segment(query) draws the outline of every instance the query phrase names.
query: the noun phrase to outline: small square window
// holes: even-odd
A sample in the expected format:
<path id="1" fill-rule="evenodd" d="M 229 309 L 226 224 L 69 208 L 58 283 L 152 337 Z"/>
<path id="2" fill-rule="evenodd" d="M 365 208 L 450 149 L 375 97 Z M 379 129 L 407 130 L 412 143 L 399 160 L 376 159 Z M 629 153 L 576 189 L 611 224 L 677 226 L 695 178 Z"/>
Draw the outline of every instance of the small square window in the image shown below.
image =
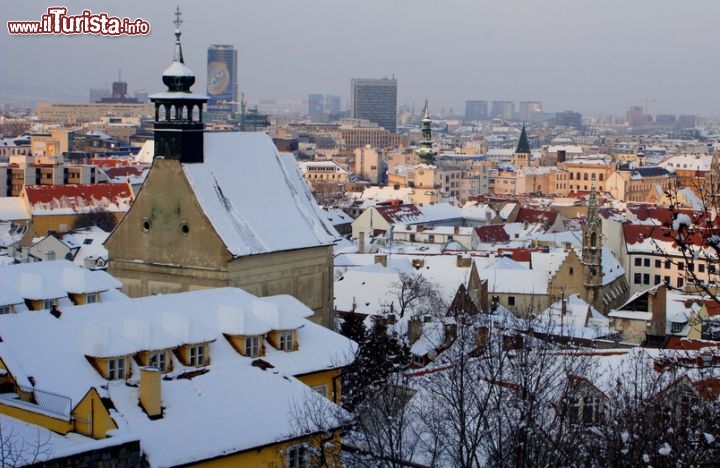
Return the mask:
<path id="1" fill-rule="evenodd" d="M 680 271 L 684 270 L 684 263 L 682 262 L 678 262 L 677 267 L 678 271 Z"/>
<path id="2" fill-rule="evenodd" d="M 670 269 L 671 267 L 671 262 L 670 260 L 666 260 L 664 263 L 664 268 L 666 269 Z"/>
<path id="3" fill-rule="evenodd" d="M 646 267 L 650 267 L 650 260 L 649 258 L 645 258 L 643 263 L 644 263 L 645 268 Z"/>
<path id="4" fill-rule="evenodd" d="M 654 278 L 654 284 L 656 285 L 660 284 L 661 280 L 661 279 L 660 275 L 655 275 Z"/>
<path id="5" fill-rule="evenodd" d="M 120 380 L 125 378 L 125 358 L 109 359 L 108 362 L 108 380 Z"/>
<path id="6" fill-rule="evenodd" d="M 638 257 L 637 256 L 634 260 L 634 265 L 637 266 L 641 266 L 642 264 L 642 259 Z"/>
<path id="7" fill-rule="evenodd" d="M 701 264 L 698 264 L 698 272 L 700 273 L 704 273 L 705 271 L 705 265 L 703 263 L 699 263 Z"/>
<path id="8" fill-rule="evenodd" d="M 684 283 L 684 279 L 682 278 L 677 278 L 677 282 L 676 283 L 678 288 L 679 288 L 683 287 Z"/>
<path id="9" fill-rule="evenodd" d="M 508 305 L 511 306 L 515 306 L 515 297 L 513 296 L 509 296 L 508 299 Z"/>
<path id="10" fill-rule="evenodd" d="M 633 279 L 633 283 L 636 284 L 641 284 L 642 280 L 642 274 L 640 273 L 635 273 Z"/>
<path id="11" fill-rule="evenodd" d="M 648 274 L 643 274 L 643 284 L 649 285 L 650 283 L 650 275 Z"/>
<path id="12" fill-rule="evenodd" d="M 662 261 L 658 259 L 656 259 L 655 262 L 655 268 L 661 268 L 662 266 Z"/>
<path id="13" fill-rule="evenodd" d="M 189 366 L 201 366 L 205 365 L 205 345 L 197 345 L 195 346 L 191 346 L 189 350 L 190 359 L 189 360 Z"/>
<path id="14" fill-rule="evenodd" d="M 148 364 L 149 367 L 154 367 L 162 372 L 166 372 L 167 370 L 166 355 L 166 351 L 160 351 L 158 352 L 154 352 L 149 355 Z"/>

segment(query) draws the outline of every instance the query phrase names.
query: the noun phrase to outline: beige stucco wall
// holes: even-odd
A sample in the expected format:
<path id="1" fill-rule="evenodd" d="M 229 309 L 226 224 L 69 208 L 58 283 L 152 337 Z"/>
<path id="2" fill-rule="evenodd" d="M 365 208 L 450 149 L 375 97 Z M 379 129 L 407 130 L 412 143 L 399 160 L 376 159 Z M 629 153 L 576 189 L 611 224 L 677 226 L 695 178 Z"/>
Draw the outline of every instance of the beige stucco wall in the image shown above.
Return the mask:
<path id="1" fill-rule="evenodd" d="M 156 159 L 148 177 L 131 209 L 105 243 L 110 259 L 109 272 L 124 283 L 123 291 L 134 298 L 159 293 L 170 293 L 225 286 L 237 286 L 259 296 L 282 294 L 293 295 L 314 310 L 313 320 L 326 326 L 332 326 L 333 268 L 332 246 L 323 246 L 233 258 L 200 208 L 179 162 L 175 160 Z M 190 229 L 186 234 L 181 230 L 184 224 Z M 150 223 L 150 229 L 143 228 L 145 221 Z"/>

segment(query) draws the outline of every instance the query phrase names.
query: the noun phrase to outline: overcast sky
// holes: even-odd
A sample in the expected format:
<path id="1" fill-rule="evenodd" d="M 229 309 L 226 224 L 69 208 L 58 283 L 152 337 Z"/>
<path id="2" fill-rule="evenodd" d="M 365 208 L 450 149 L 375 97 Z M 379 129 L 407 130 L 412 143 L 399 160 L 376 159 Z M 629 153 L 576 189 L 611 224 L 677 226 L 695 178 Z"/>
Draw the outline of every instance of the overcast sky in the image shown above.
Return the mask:
<path id="1" fill-rule="evenodd" d="M 465 99 L 542 101 L 546 111 L 577 110 L 583 112 L 622 115 L 630 105 L 648 105 L 650 113 L 692 113 L 704 116 L 720 116 L 720 95 L 717 91 L 720 63 L 718 59 L 720 0 L 671 1 L 667 0 L 374 0 L 351 1 L 335 0 L 215 0 L 170 2 L 155 0 L 72 0 L 62 3 L 73 15 L 83 10 L 148 21 L 152 29 L 148 36 L 127 37 L 77 36 L 20 36 L 8 34 L 5 21 L 38 20 L 48 7 L 62 4 L 22 0 L 2 0 L 3 31 L 0 35 L 0 102 L 12 97 L 88 101 L 90 88 L 109 87 L 120 68 L 131 93 L 138 90 L 153 92 L 164 90 L 160 76 L 172 59 L 175 4 L 183 11 L 183 45 L 186 63 L 197 75 L 196 92 L 205 92 L 206 50 L 210 44 L 229 43 L 238 49 L 239 88 L 250 100 L 303 99 L 312 93 L 340 94 L 346 107 L 351 77 L 374 78 L 395 75 L 398 80 L 399 103 L 420 106 L 427 97 L 433 110 L 463 111 Z"/>

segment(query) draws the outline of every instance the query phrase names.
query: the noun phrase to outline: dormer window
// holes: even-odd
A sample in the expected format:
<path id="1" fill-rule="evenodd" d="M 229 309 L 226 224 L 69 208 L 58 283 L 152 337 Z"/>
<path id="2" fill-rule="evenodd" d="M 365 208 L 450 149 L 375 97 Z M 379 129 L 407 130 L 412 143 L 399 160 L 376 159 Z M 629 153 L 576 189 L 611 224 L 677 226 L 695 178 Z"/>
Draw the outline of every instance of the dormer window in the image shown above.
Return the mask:
<path id="1" fill-rule="evenodd" d="M 148 366 L 158 369 L 161 372 L 165 372 L 168 370 L 167 365 L 167 352 L 163 350 L 164 351 L 159 351 L 150 353 L 148 357 Z"/>
<path id="2" fill-rule="evenodd" d="M 244 355 L 250 357 L 256 357 L 260 356 L 260 336 L 245 336 L 244 351 Z"/>
<path id="3" fill-rule="evenodd" d="M 206 344 L 200 344 L 198 345 L 194 345 L 189 347 L 189 360 L 188 362 L 190 366 L 205 366 Z"/>
<path id="4" fill-rule="evenodd" d="M 57 299 L 45 299 L 43 302 L 43 309 L 47 309 L 48 310 L 52 309 L 52 307 L 57 305 L 58 302 Z"/>
<path id="5" fill-rule="evenodd" d="M 99 293 L 97 292 L 90 292 L 92 293 L 87 293 L 86 298 L 86 303 L 88 304 L 95 303 L 99 302 Z"/>
<path id="6" fill-rule="evenodd" d="M 279 332 L 279 345 L 278 349 L 286 352 L 293 351 L 294 347 L 293 330 L 285 330 Z"/>
<path id="7" fill-rule="evenodd" d="M 126 378 L 127 361 L 127 357 L 121 357 L 115 358 L 108 359 L 107 364 L 107 380 L 122 380 Z"/>
<path id="8" fill-rule="evenodd" d="M 0 315 L 9 314 L 13 312 L 13 305 L 4 305 L 0 306 Z"/>

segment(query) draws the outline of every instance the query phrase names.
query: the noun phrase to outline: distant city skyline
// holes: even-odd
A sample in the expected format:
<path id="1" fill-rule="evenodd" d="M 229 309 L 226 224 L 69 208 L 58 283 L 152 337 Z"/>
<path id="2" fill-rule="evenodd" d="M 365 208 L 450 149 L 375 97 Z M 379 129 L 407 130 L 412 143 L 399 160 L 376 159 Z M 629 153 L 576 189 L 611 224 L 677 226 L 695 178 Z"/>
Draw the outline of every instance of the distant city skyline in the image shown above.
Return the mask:
<path id="1" fill-rule="evenodd" d="M 586 115 L 599 114 L 623 116 L 630 105 L 642 106 L 647 114 L 691 114 L 720 117 L 720 96 L 713 91 L 720 66 L 710 55 L 718 33 L 713 23 L 720 13 L 720 3 L 706 0 L 686 4 L 652 0 L 589 2 L 570 0 L 539 2 L 527 0 L 481 4 L 467 0 L 435 2 L 431 0 L 348 3 L 318 0 L 237 3 L 218 0 L 202 3 L 178 2 L 183 14 L 183 46 L 187 64 L 198 76 L 195 92 L 207 90 L 206 49 L 213 44 L 232 44 L 238 52 L 238 88 L 250 101 L 306 99 L 309 93 L 341 95 L 344 109 L 348 109 L 352 77 L 398 78 L 398 106 L 421 108 L 427 98 L 432 112 L 464 115 L 465 101 L 539 101 L 545 112 L 577 111 Z M 173 12 L 177 3 L 130 0 L 123 2 L 70 0 L 64 3 L 71 15 L 84 11 L 146 20 L 153 28 L 148 36 L 22 36 L 0 33 L 0 52 L 5 64 L 0 74 L 0 102 L 9 103 L 45 100 L 87 102 L 89 91 L 113 82 L 120 67 L 132 96 L 136 91 L 155 92 L 164 88 L 158 77 L 172 53 Z M 32 2 L 7 2 L 2 11 L 5 21 L 38 20 L 49 6 Z"/>

